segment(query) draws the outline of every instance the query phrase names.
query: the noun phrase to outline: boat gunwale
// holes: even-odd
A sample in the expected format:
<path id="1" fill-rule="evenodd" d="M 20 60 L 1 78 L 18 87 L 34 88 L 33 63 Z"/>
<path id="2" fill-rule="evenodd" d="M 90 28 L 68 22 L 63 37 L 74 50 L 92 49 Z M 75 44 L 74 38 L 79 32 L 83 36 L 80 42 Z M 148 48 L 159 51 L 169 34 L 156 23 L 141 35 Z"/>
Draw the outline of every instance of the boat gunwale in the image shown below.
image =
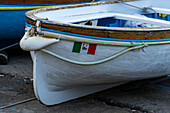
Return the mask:
<path id="1" fill-rule="evenodd" d="M 6 11 L 12 10 L 10 11 L 17 10 L 30 10 L 44 8 L 53 7 L 60 6 L 69 5 L 70 3 L 73 4 L 77 4 L 88 3 L 91 1 L 89 0 L 81 0 L 78 2 L 79 1 L 75 2 L 60 2 L 62 3 L 58 2 L 60 3 L 55 2 L 49 3 L 27 3 L 13 2 L 9 1 L 11 2 L 0 2 L 0 11 L 1 11 L 8 10 Z"/>
<path id="2" fill-rule="evenodd" d="M 100 37 L 113 38 L 122 39 L 131 39 L 143 40 L 162 39 L 166 39 L 170 37 L 170 27 L 163 27 L 145 28 L 133 28 L 117 27 L 113 27 L 93 26 L 76 24 L 60 22 L 58 21 L 51 21 L 43 18 L 37 17 L 33 14 L 37 13 L 52 10 L 57 10 L 61 9 L 78 7 L 85 6 L 93 6 L 103 4 L 107 4 L 118 3 L 116 2 L 97 2 L 93 3 L 89 3 L 72 5 L 64 6 L 60 6 L 48 8 L 38 9 L 26 12 L 26 23 L 31 25 L 35 26 L 37 20 L 41 21 L 41 27 L 43 28 L 47 28 L 55 30 L 60 30 L 64 32 L 70 32 L 72 33 L 86 35 Z M 128 1 L 133 1 L 131 0 L 125 0 Z M 98 33 L 100 33 L 100 36 L 99 35 Z M 132 0 L 135 1 L 137 0 Z M 80 31 L 82 32 L 79 32 Z M 127 35 L 129 36 L 126 36 Z"/>
<path id="3" fill-rule="evenodd" d="M 39 20 L 43 22 L 44 23 L 56 25 L 68 26 L 73 27 L 85 28 L 90 29 L 96 29 L 105 30 L 122 31 L 134 31 L 132 32 L 137 31 L 155 31 L 170 30 L 170 27 L 168 26 L 164 27 L 160 27 L 144 28 L 136 28 L 120 27 L 110 27 L 96 26 L 80 25 L 78 24 L 66 23 L 58 21 L 54 21 L 46 20 L 46 19 L 34 16 L 35 13 L 43 12 L 53 10 L 57 10 L 71 8 L 83 7 L 88 6 L 92 6 L 104 4 L 110 4 L 117 3 L 116 1 L 108 2 L 103 2 L 99 1 L 101 2 L 91 3 L 78 4 L 74 5 L 61 6 L 57 6 L 53 7 L 38 9 L 26 12 L 26 18 L 28 18 L 34 21 Z M 135 0 L 123 0 L 123 2 L 132 1 L 137 1 Z"/>
<path id="4" fill-rule="evenodd" d="M 98 37 L 90 37 L 86 36 L 88 37 L 82 35 L 78 35 L 70 33 L 63 32 L 52 30 L 52 31 L 48 29 L 44 28 L 39 28 L 42 30 L 36 32 L 39 32 L 40 34 L 44 34 L 46 38 L 47 37 L 54 38 L 58 38 L 68 40 L 72 40 L 73 42 L 73 40 L 77 42 L 91 43 L 96 44 L 111 45 L 128 46 L 132 46 L 132 42 L 134 46 L 135 45 L 144 45 L 144 44 L 148 45 L 152 45 L 169 44 L 170 43 L 169 38 L 165 39 L 163 39 L 157 40 L 159 39 L 153 40 L 135 40 L 121 39 L 117 39 L 113 38 L 114 39 L 101 37 L 102 38 Z M 31 28 L 31 26 L 32 25 L 26 24 L 26 29 L 28 26 L 28 30 L 30 26 Z M 33 28 L 37 28 L 34 26 L 32 26 Z"/>
<path id="5" fill-rule="evenodd" d="M 35 25 L 35 22 L 38 20 L 42 22 L 43 24 L 56 25 L 66 27 L 81 28 L 89 29 L 98 30 L 114 31 L 121 31 L 136 32 L 149 32 L 147 31 L 153 32 L 162 31 L 166 31 L 170 30 L 170 27 L 162 27 L 146 28 L 136 28 L 120 27 L 111 27 L 95 26 L 84 25 L 76 24 L 65 23 L 54 21 L 50 21 L 43 18 L 39 18 L 35 19 L 26 17 L 27 21 L 27 22 L 28 24 Z M 32 22 L 28 22 L 29 21 L 34 21 Z"/>

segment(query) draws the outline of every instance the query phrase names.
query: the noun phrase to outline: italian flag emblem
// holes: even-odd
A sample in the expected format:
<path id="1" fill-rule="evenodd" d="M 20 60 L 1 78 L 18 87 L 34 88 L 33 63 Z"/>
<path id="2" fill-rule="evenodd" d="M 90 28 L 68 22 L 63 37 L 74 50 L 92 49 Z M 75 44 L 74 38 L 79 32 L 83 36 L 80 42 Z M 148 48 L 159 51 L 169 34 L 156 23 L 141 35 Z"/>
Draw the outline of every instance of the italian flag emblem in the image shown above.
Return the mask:
<path id="1" fill-rule="evenodd" d="M 95 44 L 91 44 L 79 42 L 74 42 L 74 43 L 73 47 L 72 52 L 81 53 L 95 55 L 95 53 L 97 45 Z"/>

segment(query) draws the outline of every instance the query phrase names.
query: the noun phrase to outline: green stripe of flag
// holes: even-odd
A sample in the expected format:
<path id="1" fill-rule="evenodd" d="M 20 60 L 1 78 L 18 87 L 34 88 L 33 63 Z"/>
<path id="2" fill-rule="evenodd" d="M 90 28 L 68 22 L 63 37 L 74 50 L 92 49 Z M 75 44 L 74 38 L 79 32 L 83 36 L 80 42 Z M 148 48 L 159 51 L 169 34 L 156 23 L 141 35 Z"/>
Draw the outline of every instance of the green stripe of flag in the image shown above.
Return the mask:
<path id="1" fill-rule="evenodd" d="M 72 52 L 80 53 L 82 42 L 74 42 L 73 48 Z"/>

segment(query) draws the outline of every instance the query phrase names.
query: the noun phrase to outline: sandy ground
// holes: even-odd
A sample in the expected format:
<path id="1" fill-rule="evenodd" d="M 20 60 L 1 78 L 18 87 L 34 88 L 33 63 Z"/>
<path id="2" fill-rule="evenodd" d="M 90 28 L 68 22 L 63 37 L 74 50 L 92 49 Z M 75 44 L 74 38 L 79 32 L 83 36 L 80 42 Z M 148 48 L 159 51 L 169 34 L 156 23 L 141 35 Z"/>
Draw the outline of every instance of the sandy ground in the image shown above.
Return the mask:
<path id="1" fill-rule="evenodd" d="M 144 80 L 143 81 L 139 81 L 123 85 L 116 87 L 100 92 L 87 96 L 73 100 L 68 102 L 53 106 L 46 106 L 41 103 L 36 99 L 31 101 L 10 107 L 4 109 L 0 109 L 0 113 L 58 113 L 170 113 L 170 88 L 166 88 L 154 85 L 148 84 L 148 81 Z M 19 50 L 8 51 L 9 57 L 9 61 L 8 65 L 0 65 L 0 108 L 7 105 L 35 97 L 32 84 L 32 62 L 29 53 Z M 170 84 L 170 80 L 163 83 Z M 151 81 L 157 81 L 155 80 L 148 80 Z"/>

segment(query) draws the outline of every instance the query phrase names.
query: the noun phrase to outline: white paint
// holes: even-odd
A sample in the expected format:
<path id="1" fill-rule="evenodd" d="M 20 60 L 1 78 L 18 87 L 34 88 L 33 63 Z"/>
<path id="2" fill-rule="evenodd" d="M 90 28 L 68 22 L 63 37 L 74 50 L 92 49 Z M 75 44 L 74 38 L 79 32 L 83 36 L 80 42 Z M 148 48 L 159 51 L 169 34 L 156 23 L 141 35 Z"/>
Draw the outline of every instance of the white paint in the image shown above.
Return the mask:
<path id="1" fill-rule="evenodd" d="M 122 3 L 104 4 L 93 6 L 89 6 L 72 8 L 55 10 L 52 10 L 44 12 L 35 13 L 34 15 L 38 17 L 45 18 L 47 18 L 52 21 L 58 21 L 63 22 L 70 23 L 78 21 L 80 21 L 79 18 L 81 18 L 85 20 L 96 19 L 98 18 L 102 18 L 102 16 L 103 14 L 103 17 L 107 17 L 108 14 L 108 17 L 112 16 L 112 13 L 117 13 L 117 12 L 125 14 L 132 14 L 137 13 L 141 14 L 142 13 L 142 8 L 147 7 L 151 7 L 152 8 L 158 12 L 165 12 L 169 13 L 169 10 L 165 9 L 170 5 L 167 4 L 169 4 L 168 0 L 136 0 L 138 1 L 127 2 L 125 3 L 130 4 L 136 6 L 140 8 L 141 8 L 141 9 L 135 8 L 131 6 L 126 5 Z M 88 17 L 92 17 L 90 18 L 88 19 Z"/>
<path id="2" fill-rule="evenodd" d="M 162 76 L 166 75 L 170 73 L 170 63 L 169 59 L 170 55 L 169 48 L 169 44 L 163 45 L 150 46 L 145 48 L 146 53 L 141 50 L 137 51 L 132 51 L 125 54 L 115 59 L 98 65 L 88 66 L 82 66 L 69 63 L 56 58 L 45 53 L 39 51 L 35 51 L 33 55 L 34 69 L 34 83 L 35 91 L 37 96 L 44 104 L 49 105 L 56 104 L 67 101 L 71 99 L 75 98 L 101 90 L 104 88 L 108 88 L 106 84 L 113 84 L 113 86 L 118 83 L 122 83 L 135 80 L 145 79 L 149 78 Z M 51 51 L 62 56 L 73 60 L 82 61 L 93 61 L 105 58 L 125 48 L 126 47 L 110 46 L 98 45 L 95 55 L 91 55 L 76 53 L 72 52 L 73 42 L 71 41 L 61 40 L 59 43 L 51 45 L 45 48 L 46 49 Z M 101 85 L 106 85 L 106 87 L 102 87 Z M 98 87 L 96 88 L 93 87 Z"/>
<path id="3" fill-rule="evenodd" d="M 157 12 L 158 13 L 166 14 L 170 14 L 170 9 L 164 8 L 152 7 L 150 7 L 146 8 L 148 7 L 145 8 L 149 10 L 153 9 L 153 11 Z M 150 9 L 150 8 L 151 8 L 152 9 Z"/>
<path id="4" fill-rule="evenodd" d="M 34 15 L 38 17 L 44 18 L 48 18 L 51 21 L 57 21 L 58 24 L 58 20 L 62 26 L 62 24 L 64 24 L 68 26 L 79 27 L 94 29 L 110 30 L 125 31 L 152 31 L 165 30 L 169 30 L 170 28 L 168 27 L 164 27 L 165 26 L 169 26 L 170 24 L 170 22 L 162 20 L 153 19 L 149 18 L 142 18 L 135 16 L 131 16 L 135 14 L 135 13 L 139 14 L 143 13 L 143 10 L 141 10 L 145 7 L 149 7 L 152 8 L 156 11 L 162 13 L 166 11 L 168 14 L 170 10 L 166 10 L 169 8 L 169 4 L 168 0 L 136 0 L 138 1 L 127 2 L 127 4 L 133 5 L 138 7 L 140 8 L 135 8 L 131 6 L 126 5 L 122 3 L 106 4 L 99 5 L 95 6 L 89 6 L 73 8 L 63 9 L 46 11 L 44 12 L 35 13 Z M 68 23 L 81 22 L 83 23 L 85 21 L 92 20 L 92 21 L 100 18 L 104 18 L 106 17 L 115 17 L 115 18 L 128 20 L 137 21 L 142 23 L 143 22 L 149 24 L 153 24 L 156 26 L 160 26 L 158 29 L 157 27 L 153 27 L 152 29 L 145 28 L 141 29 L 136 29 L 121 27 L 113 27 L 93 26 L 86 26 L 74 24 L 70 24 Z M 163 28 L 160 28 L 162 26 Z"/>
<path id="5" fill-rule="evenodd" d="M 117 13 L 97 13 L 99 14 L 94 13 L 96 14 L 84 15 L 80 15 L 68 17 L 67 19 L 65 18 L 66 19 L 60 21 L 64 22 L 69 23 L 81 22 L 86 21 L 99 19 L 103 18 L 112 17 L 116 19 L 120 19 L 125 20 L 135 21 L 145 23 L 152 24 L 160 26 L 170 26 L 170 22 L 162 20 L 150 18 L 138 16 L 136 15 L 132 15 Z"/>
<path id="6" fill-rule="evenodd" d="M 31 51 L 38 50 L 45 47 L 46 46 L 47 46 L 54 43 L 59 42 L 59 40 L 54 38 L 47 38 L 39 36 L 30 36 L 32 37 L 29 36 L 30 32 L 31 31 L 27 31 L 23 37 L 20 42 L 20 46 L 23 50 L 27 51 Z"/>

